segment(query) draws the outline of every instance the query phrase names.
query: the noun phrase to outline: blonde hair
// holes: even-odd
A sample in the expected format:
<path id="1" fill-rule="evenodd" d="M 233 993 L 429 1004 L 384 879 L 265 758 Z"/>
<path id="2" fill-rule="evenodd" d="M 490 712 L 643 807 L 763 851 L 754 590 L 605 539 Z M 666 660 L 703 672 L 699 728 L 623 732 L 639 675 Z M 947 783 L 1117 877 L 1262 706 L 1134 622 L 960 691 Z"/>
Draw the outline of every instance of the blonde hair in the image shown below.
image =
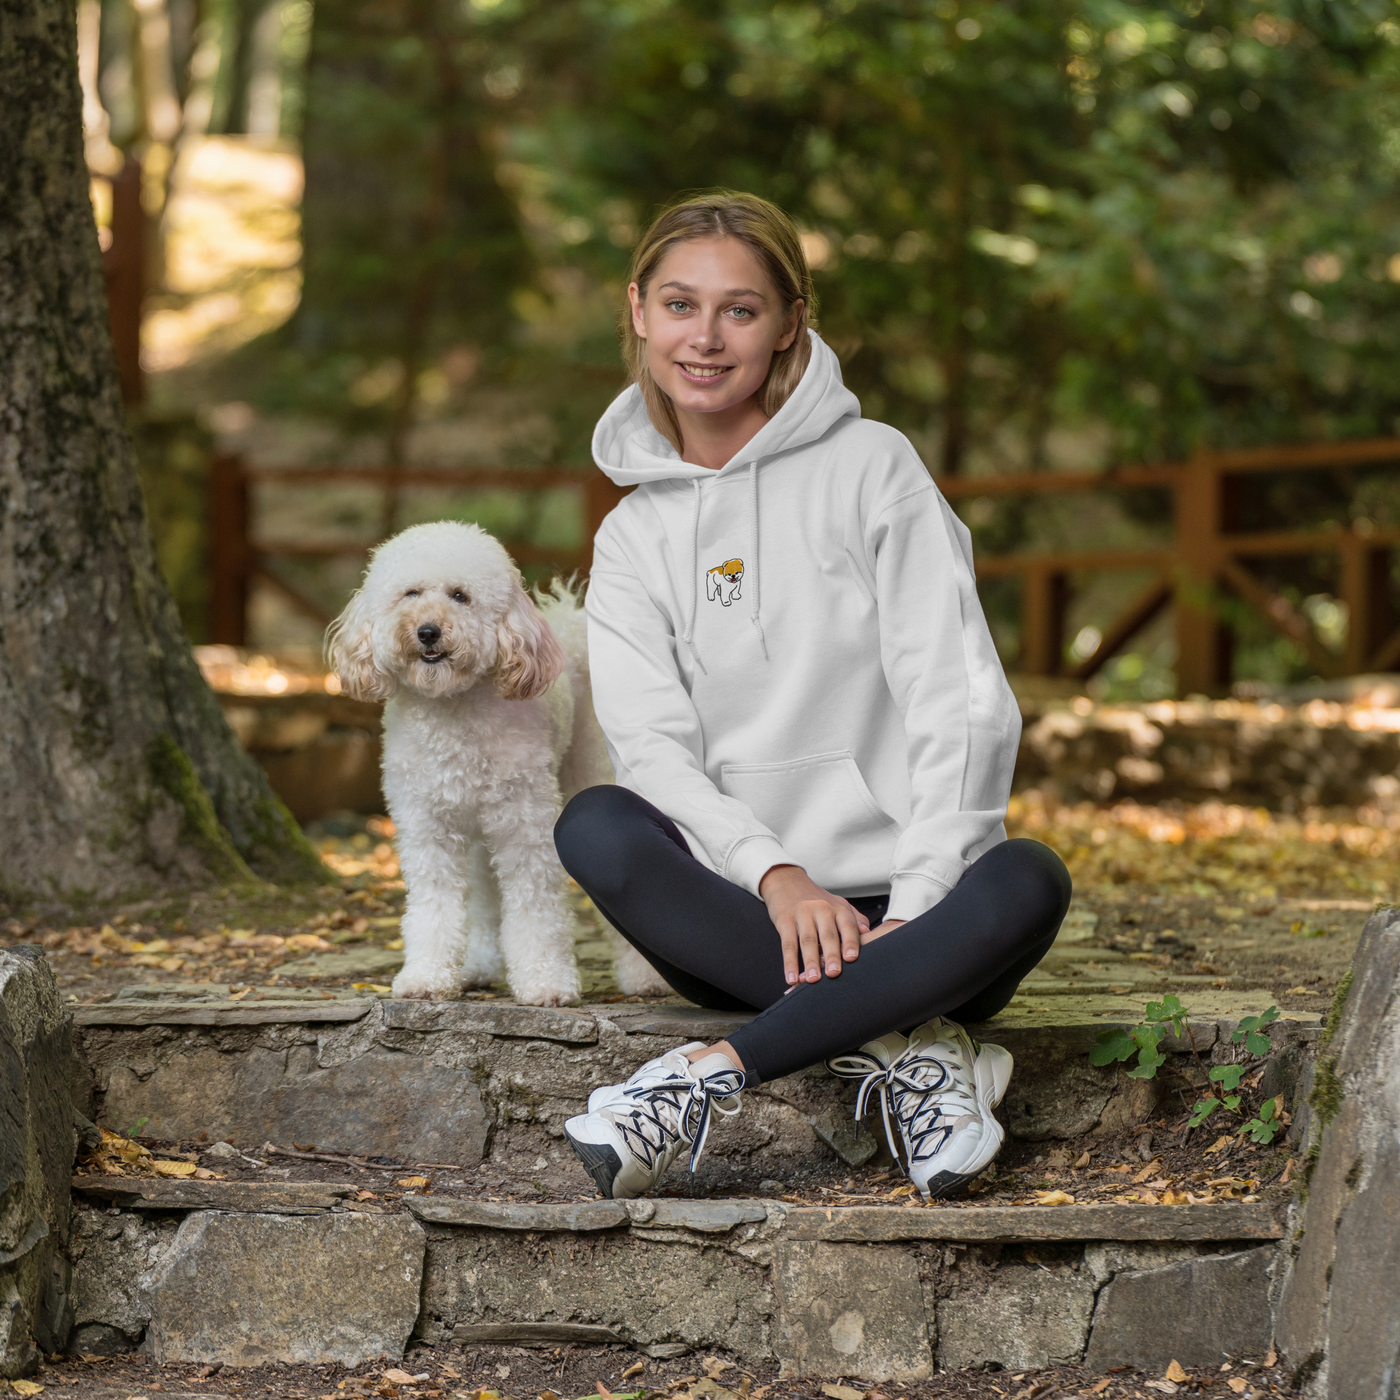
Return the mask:
<path id="1" fill-rule="evenodd" d="M 799 300 L 804 304 L 789 348 L 774 353 L 766 378 L 756 394 L 759 407 L 771 418 L 787 400 L 803 376 L 811 356 L 807 328 L 815 326 L 816 295 L 800 237 L 790 218 L 777 205 L 751 194 L 722 190 L 680 200 L 663 210 L 642 237 L 633 253 L 628 280 L 637 284 L 642 300 L 662 260 L 677 243 L 732 236 L 755 255 L 788 312 Z M 638 384 L 652 424 L 679 452 L 683 450 L 682 435 L 671 399 L 648 371 L 646 340 L 637 334 L 629 310 L 622 319 L 623 354 L 632 382 Z"/>

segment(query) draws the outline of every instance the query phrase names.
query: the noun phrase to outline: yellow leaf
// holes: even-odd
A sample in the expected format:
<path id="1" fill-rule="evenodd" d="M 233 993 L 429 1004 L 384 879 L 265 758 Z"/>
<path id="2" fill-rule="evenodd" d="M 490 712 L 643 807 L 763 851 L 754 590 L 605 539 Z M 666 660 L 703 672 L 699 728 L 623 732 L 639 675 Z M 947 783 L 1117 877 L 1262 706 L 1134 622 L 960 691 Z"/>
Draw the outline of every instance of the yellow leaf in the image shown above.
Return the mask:
<path id="1" fill-rule="evenodd" d="M 1038 1190 L 1034 1192 L 1038 1206 L 1056 1206 L 1071 1205 L 1075 1203 L 1075 1197 L 1061 1190 Z"/>
<path id="2" fill-rule="evenodd" d="M 622 1374 L 622 1379 L 626 1380 L 643 1373 L 645 1369 L 645 1364 L 639 1361 L 628 1368 Z"/>
<path id="3" fill-rule="evenodd" d="M 393 951 L 403 951 L 405 946 L 403 937 L 399 937 L 386 941 L 383 946 L 386 950 Z"/>
<path id="4" fill-rule="evenodd" d="M 1075 1161 L 1073 1164 L 1076 1169 L 1081 1169 L 1089 1166 L 1091 1158 L 1091 1151 L 1085 1150 Z"/>
<path id="5" fill-rule="evenodd" d="M 18 1379 L 9 1382 L 15 1392 L 22 1396 L 36 1396 L 45 1389 L 43 1385 L 22 1379 Z"/>
<path id="6" fill-rule="evenodd" d="M 1091 1394 L 1100 1395 L 1112 1384 L 1112 1379 L 1107 1376 L 1091 1388 Z"/>
<path id="7" fill-rule="evenodd" d="M 397 1180 L 395 1185 L 413 1190 L 422 1190 L 428 1187 L 430 1180 L 427 1176 L 414 1175 Z"/>
<path id="8" fill-rule="evenodd" d="M 1240 1395 L 1244 1394 L 1249 1388 L 1249 1383 L 1247 1379 L 1243 1377 L 1232 1377 L 1227 1380 L 1227 1385 L 1235 1394 Z"/>
<path id="9" fill-rule="evenodd" d="M 1187 1381 L 1187 1374 L 1178 1361 L 1173 1359 L 1164 1373 L 1167 1380 L 1179 1383 Z"/>
<path id="10" fill-rule="evenodd" d="M 1232 1139 L 1230 1135 L 1222 1135 L 1206 1150 L 1206 1155 L 1217 1154 L 1231 1144 Z"/>
<path id="11" fill-rule="evenodd" d="M 1168 1190 L 1163 1193 L 1162 1203 L 1168 1205 L 1181 1205 L 1190 1203 L 1188 1193 L 1182 1191 Z M 1168 1378 L 1175 1379 L 1173 1376 Z"/>
<path id="12" fill-rule="evenodd" d="M 1278 1363 L 1278 1355 L 1272 1344 L 1264 1359 L 1264 1364 L 1266 1368 L 1272 1368 Z"/>
<path id="13" fill-rule="evenodd" d="M 896 1188 L 889 1193 L 890 1198 L 896 1198 L 906 1196 L 912 1194 L 916 1188 L 911 1184 L 906 1184 Z"/>
<path id="14" fill-rule="evenodd" d="M 195 1163 L 184 1161 L 156 1160 L 152 1164 L 157 1175 L 165 1177 L 180 1178 L 193 1176 L 198 1169 Z"/>
<path id="15" fill-rule="evenodd" d="M 1132 1178 L 1133 1184 L 1140 1184 L 1147 1181 L 1158 1173 L 1163 1165 L 1159 1157 L 1150 1162 Z"/>
<path id="16" fill-rule="evenodd" d="M 239 1001 L 248 996 L 252 990 L 251 986 L 246 986 L 241 991 L 234 993 L 230 993 L 227 999 L 231 1001 Z"/>

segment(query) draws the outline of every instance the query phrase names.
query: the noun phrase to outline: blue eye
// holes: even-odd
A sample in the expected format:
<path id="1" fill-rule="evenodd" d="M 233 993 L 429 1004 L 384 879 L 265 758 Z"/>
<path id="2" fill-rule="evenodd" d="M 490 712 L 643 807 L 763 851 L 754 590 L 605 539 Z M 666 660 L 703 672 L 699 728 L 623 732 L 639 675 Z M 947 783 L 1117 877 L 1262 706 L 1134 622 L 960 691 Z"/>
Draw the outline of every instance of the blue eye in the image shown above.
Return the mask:
<path id="1" fill-rule="evenodd" d="M 674 300 L 668 303 L 668 307 L 674 312 L 683 312 L 688 309 L 688 304 L 683 301 Z"/>

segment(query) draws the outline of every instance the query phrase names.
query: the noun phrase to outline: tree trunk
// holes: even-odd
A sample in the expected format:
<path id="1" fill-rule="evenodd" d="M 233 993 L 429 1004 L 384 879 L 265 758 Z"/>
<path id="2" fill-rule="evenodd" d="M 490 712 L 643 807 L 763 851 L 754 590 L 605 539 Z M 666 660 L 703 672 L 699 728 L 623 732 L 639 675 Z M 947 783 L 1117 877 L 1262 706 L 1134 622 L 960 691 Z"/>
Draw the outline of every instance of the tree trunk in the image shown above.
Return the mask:
<path id="1" fill-rule="evenodd" d="M 83 153 L 74 6 L 61 0 L 0 0 L 0 147 L 5 171 L 0 183 L 0 892 L 11 897 L 110 897 L 174 883 L 220 881 L 256 873 L 274 879 L 320 879 L 322 868 L 313 851 L 232 734 L 197 669 L 155 560 L 120 401 Z"/>

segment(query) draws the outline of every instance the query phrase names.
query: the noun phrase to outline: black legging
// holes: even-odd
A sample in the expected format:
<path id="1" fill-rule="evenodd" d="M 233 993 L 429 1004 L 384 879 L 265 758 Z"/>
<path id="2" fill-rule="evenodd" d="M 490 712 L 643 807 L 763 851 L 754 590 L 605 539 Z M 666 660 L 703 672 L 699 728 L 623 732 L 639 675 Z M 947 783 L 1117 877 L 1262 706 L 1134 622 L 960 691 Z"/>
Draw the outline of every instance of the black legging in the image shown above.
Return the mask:
<path id="1" fill-rule="evenodd" d="M 958 1022 L 987 1020 L 1007 1005 L 1021 981 L 1049 950 L 1070 902 L 1071 878 L 1057 854 L 1038 842 L 1022 839 L 1004 842 L 977 859 L 942 903 L 864 947 L 837 977 L 799 983 L 788 996 L 780 939 L 763 901 L 699 863 L 675 823 L 643 798 L 620 786 L 599 786 L 581 792 L 567 805 L 554 830 L 561 863 L 609 920 L 683 997 L 709 1009 L 760 1012 L 728 1038 L 746 1068 L 750 1084 L 781 1077 L 890 1032 L 945 1014 Z M 851 899 L 874 928 L 883 918 L 888 896 Z"/>

